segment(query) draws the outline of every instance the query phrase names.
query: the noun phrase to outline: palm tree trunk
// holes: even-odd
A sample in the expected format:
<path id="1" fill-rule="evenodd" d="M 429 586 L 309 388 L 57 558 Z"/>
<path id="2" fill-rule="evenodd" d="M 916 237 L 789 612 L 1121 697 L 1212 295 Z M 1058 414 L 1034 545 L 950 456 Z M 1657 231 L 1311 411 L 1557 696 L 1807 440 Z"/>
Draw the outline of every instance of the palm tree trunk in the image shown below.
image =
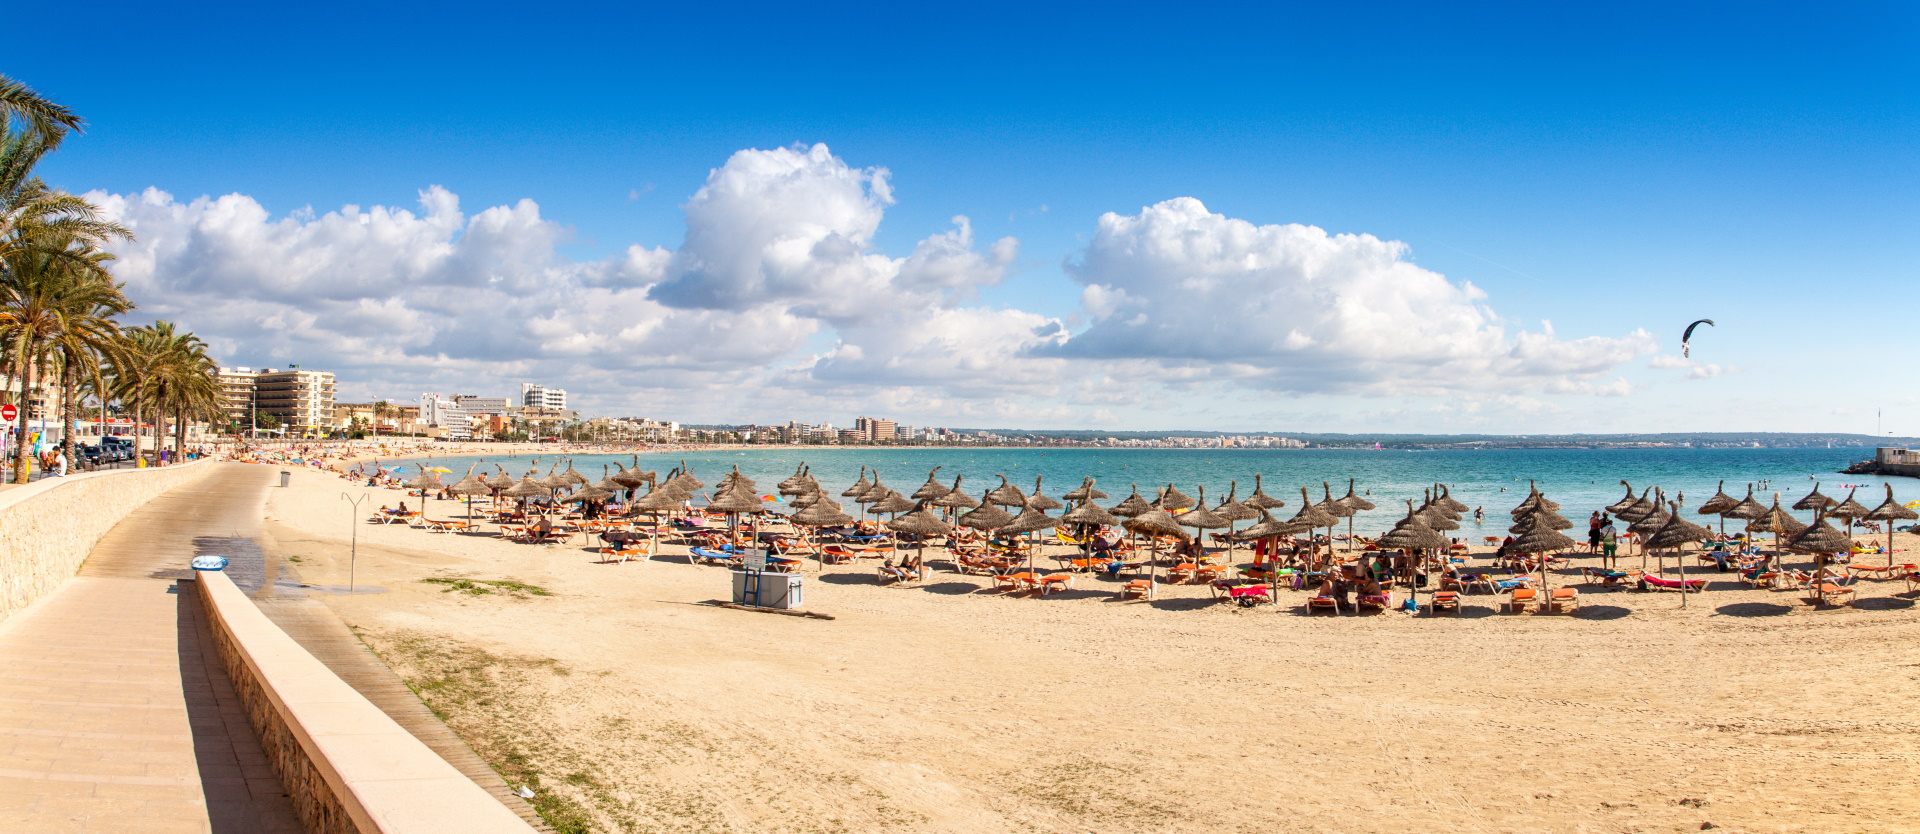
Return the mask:
<path id="1" fill-rule="evenodd" d="M 143 387 L 136 387 L 131 410 L 131 424 L 133 451 L 136 467 L 139 463 L 141 452 L 141 437 L 140 428 L 145 405 L 144 401 L 145 395 Z"/>
<path id="2" fill-rule="evenodd" d="M 63 435 L 61 445 L 62 453 L 66 458 L 70 466 L 77 467 L 78 462 L 74 455 L 74 438 L 76 423 L 73 412 L 75 407 L 75 383 L 72 362 L 63 363 L 59 392 Z"/>
<path id="3" fill-rule="evenodd" d="M 176 458 L 184 457 L 185 443 L 187 431 L 187 417 L 184 405 L 176 409 L 175 430 L 175 444 Z"/>
<path id="4" fill-rule="evenodd" d="M 20 355 L 25 358 L 21 361 L 21 370 L 18 376 L 22 383 L 19 401 L 18 425 L 14 428 L 16 434 L 14 472 L 15 484 L 24 484 L 30 482 L 31 462 L 27 448 L 31 406 L 28 395 L 34 380 L 34 367 L 31 345 L 23 335 Z"/>

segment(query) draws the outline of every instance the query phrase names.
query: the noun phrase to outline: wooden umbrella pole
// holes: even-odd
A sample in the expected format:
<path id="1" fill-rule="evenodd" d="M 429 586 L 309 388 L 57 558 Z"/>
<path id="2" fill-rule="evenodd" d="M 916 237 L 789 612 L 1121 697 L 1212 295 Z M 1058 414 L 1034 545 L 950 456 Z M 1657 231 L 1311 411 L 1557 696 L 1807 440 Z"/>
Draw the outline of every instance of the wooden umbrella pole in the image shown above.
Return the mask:
<path id="1" fill-rule="evenodd" d="M 1678 572 L 1679 576 L 1682 605 L 1683 609 L 1687 607 L 1688 588 L 1686 582 L 1686 578 L 1684 556 L 1684 542 L 1682 542 L 1676 550 L 1676 558 L 1678 565 Z"/>

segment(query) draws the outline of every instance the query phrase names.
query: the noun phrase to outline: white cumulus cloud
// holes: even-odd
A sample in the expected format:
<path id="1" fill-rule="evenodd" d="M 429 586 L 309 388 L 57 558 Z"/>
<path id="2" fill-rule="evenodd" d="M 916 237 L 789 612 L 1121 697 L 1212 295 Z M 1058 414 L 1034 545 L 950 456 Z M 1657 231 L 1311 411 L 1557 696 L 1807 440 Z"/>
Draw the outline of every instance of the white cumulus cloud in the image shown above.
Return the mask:
<path id="1" fill-rule="evenodd" d="M 1134 359 L 1187 367 L 1229 365 L 1229 373 L 1249 385 L 1292 392 L 1381 392 L 1427 394 L 1482 387 L 1522 389 L 1597 376 L 1652 349 L 1652 336 L 1640 330 L 1618 337 L 1558 338 L 1550 328 L 1512 333 L 1484 303 L 1484 292 L 1410 263 L 1405 244 L 1362 234 L 1335 234 L 1300 224 L 1262 226 L 1210 212 L 1195 198 L 1179 198 L 1146 207 L 1137 215 L 1104 214 L 1088 246 L 1066 269 L 1084 288 L 1081 301 L 1091 326 L 1067 340 L 1056 355 L 1088 359 Z"/>

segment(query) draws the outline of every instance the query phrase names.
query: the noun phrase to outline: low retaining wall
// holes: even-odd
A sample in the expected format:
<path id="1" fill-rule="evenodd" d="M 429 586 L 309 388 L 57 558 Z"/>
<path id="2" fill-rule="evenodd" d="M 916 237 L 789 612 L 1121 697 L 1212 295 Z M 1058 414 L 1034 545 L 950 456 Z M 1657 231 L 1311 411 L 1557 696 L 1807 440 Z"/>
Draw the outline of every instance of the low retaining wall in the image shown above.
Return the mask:
<path id="1" fill-rule="evenodd" d="M 206 476 L 215 468 L 209 460 L 166 467 L 101 471 L 50 478 L 0 491 L 0 622 L 22 611 L 73 576 L 100 538 L 134 509 L 166 491 Z"/>
<path id="2" fill-rule="evenodd" d="M 271 622 L 223 572 L 200 573 L 195 584 L 209 620 L 217 650 L 266 753 L 308 831 L 329 834 L 369 833 L 396 834 L 455 832 L 532 832 L 529 825 L 386 715 Z"/>

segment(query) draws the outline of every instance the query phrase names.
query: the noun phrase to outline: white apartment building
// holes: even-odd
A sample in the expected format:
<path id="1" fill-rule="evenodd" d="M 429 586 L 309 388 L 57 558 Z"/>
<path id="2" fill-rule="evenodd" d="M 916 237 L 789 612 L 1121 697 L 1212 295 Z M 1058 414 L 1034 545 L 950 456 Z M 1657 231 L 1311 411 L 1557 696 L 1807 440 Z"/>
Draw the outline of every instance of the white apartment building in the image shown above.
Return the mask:
<path id="1" fill-rule="evenodd" d="M 522 384 L 521 406 L 526 407 L 562 410 L 567 408 L 566 401 L 567 392 L 563 389 L 545 387 L 540 385 L 529 383 Z"/>
<path id="2" fill-rule="evenodd" d="M 471 440 L 471 422 L 464 408 L 456 401 L 439 394 L 423 393 L 420 398 L 420 423 L 426 426 L 441 429 L 445 438 L 455 440 Z"/>

